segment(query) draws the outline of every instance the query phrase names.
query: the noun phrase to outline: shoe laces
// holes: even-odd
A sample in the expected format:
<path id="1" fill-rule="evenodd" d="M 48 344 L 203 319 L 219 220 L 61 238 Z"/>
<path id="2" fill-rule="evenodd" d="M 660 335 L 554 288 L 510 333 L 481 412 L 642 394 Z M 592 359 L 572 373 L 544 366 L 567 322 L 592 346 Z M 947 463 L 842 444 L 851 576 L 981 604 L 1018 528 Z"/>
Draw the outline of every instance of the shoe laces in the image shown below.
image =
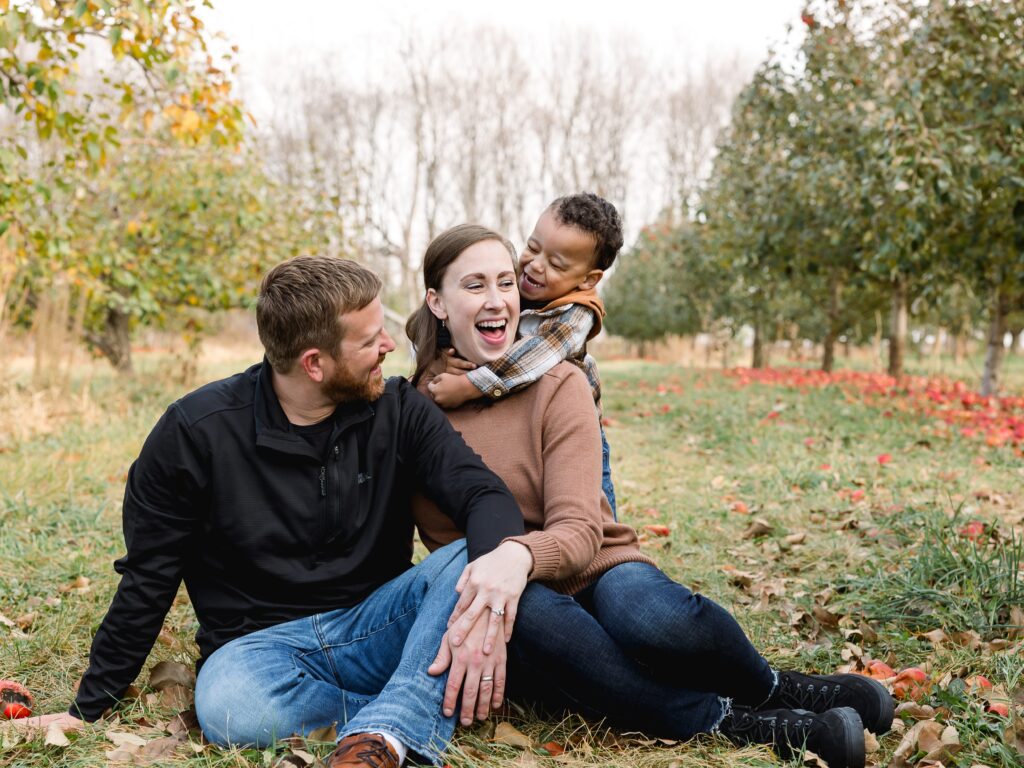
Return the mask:
<path id="1" fill-rule="evenodd" d="M 794 708 L 806 709 L 819 712 L 828 710 L 836 706 L 836 700 L 840 690 L 838 685 L 825 683 L 818 684 L 811 682 L 803 684 L 784 676 L 779 682 L 780 690 L 779 699 L 789 707 Z"/>
<path id="2" fill-rule="evenodd" d="M 346 752 L 355 750 L 355 756 L 362 760 L 364 763 L 372 768 L 386 768 L 390 765 L 394 765 L 394 761 L 393 756 L 386 742 L 369 739 L 352 745 Z"/>
<path id="3" fill-rule="evenodd" d="M 813 722 L 812 718 L 796 717 L 798 718 L 759 715 L 755 713 L 744 713 L 742 722 L 738 724 L 737 731 L 745 731 L 752 742 L 757 743 L 774 743 L 782 745 L 799 745 L 804 741 Z"/>

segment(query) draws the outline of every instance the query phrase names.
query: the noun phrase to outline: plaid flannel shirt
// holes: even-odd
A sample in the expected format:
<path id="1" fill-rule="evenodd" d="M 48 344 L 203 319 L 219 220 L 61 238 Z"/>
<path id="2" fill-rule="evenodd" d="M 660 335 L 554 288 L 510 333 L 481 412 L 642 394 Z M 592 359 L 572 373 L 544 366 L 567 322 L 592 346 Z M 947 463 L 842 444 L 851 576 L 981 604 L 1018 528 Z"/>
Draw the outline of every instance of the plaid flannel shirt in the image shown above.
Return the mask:
<path id="1" fill-rule="evenodd" d="M 586 351 L 586 343 L 595 319 L 593 310 L 580 304 L 567 304 L 545 311 L 525 310 L 521 313 L 519 329 L 521 336 L 501 358 L 467 373 L 471 382 L 488 398 L 496 400 L 521 390 L 533 383 L 563 360 L 568 360 L 581 368 L 586 375 L 591 387 L 595 403 L 599 403 L 601 394 L 596 362 Z"/>

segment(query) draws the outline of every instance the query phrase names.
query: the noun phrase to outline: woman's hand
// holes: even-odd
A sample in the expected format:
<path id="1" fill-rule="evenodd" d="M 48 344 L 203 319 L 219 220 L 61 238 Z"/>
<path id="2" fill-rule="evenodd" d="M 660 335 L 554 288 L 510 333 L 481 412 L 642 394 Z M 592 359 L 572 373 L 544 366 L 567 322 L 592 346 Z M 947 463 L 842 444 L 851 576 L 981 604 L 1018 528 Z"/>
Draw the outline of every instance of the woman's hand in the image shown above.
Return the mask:
<path id="1" fill-rule="evenodd" d="M 514 541 L 506 541 L 491 552 L 478 558 L 466 566 L 456 586 L 460 596 L 448 622 L 451 646 L 459 647 L 482 615 L 487 619 L 487 631 L 483 648 L 484 653 L 491 653 L 499 630 L 503 630 L 503 640 L 507 643 L 511 638 L 519 600 L 533 566 L 533 556 L 526 546 Z"/>
<path id="2" fill-rule="evenodd" d="M 504 642 L 497 643 L 491 653 L 485 653 L 482 648 L 491 623 L 487 617 L 481 616 L 471 629 L 460 646 L 453 646 L 450 641 L 450 631 L 444 634 L 438 654 L 428 670 L 431 675 L 440 675 L 450 667 L 442 708 L 445 717 L 454 714 L 460 690 L 463 694 L 459 721 L 464 725 L 471 725 L 475 716 L 479 720 L 486 719 L 492 709 L 500 708 L 503 700 L 506 682 L 506 646 Z"/>

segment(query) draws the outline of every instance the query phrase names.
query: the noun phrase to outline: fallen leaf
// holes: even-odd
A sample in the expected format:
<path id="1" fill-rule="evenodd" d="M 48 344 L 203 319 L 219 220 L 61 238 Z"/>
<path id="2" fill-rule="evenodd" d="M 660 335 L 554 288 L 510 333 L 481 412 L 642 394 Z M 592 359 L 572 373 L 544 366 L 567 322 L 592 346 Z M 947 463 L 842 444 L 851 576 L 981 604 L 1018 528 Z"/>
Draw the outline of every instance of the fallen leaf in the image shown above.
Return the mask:
<path id="1" fill-rule="evenodd" d="M 127 745 L 142 748 L 147 742 L 147 740 L 131 733 L 118 731 L 112 729 L 105 732 L 106 738 L 112 742 L 117 747 L 122 747 Z"/>
<path id="2" fill-rule="evenodd" d="M 895 712 L 898 717 L 906 716 L 915 720 L 925 720 L 935 718 L 935 709 L 931 706 L 913 701 L 908 701 L 900 704 L 896 707 Z"/>
<path id="3" fill-rule="evenodd" d="M 643 529 L 657 536 L 661 536 L 662 537 L 670 535 L 670 530 L 668 526 L 655 524 L 648 524 L 643 526 Z"/>
<path id="4" fill-rule="evenodd" d="M 497 724 L 492 742 L 525 749 L 530 749 L 535 746 L 533 741 L 527 736 L 507 722 L 503 721 Z"/>
<path id="5" fill-rule="evenodd" d="M 158 695 L 157 700 L 158 705 L 166 708 L 173 709 L 178 711 L 190 709 L 194 706 L 194 700 L 192 690 L 183 686 L 171 684 L 161 690 Z"/>
<path id="6" fill-rule="evenodd" d="M 755 518 L 750 525 L 744 532 L 742 536 L 745 539 L 755 538 L 766 535 L 772 531 L 773 527 L 768 522 L 761 518 Z"/>
<path id="7" fill-rule="evenodd" d="M 323 727 L 310 731 L 306 738 L 307 741 L 327 743 L 334 743 L 337 739 L 336 724 Z"/>
<path id="8" fill-rule="evenodd" d="M 557 756 L 563 754 L 565 751 L 564 747 L 557 742 L 553 741 L 542 744 L 542 748 L 548 752 L 552 756 Z"/>
<path id="9" fill-rule="evenodd" d="M 64 732 L 60 727 L 58 723 L 51 723 L 47 729 L 44 740 L 46 745 L 62 748 L 69 746 L 70 742 Z"/>
<path id="10" fill-rule="evenodd" d="M 871 731 L 864 729 L 865 752 L 869 754 L 877 752 L 880 748 L 877 738 Z"/>
<path id="11" fill-rule="evenodd" d="M 784 539 L 785 542 L 790 545 L 796 545 L 801 544 L 805 541 L 806 537 L 806 532 L 799 532 L 793 534 L 787 535 Z"/>
<path id="12" fill-rule="evenodd" d="M 160 661 L 151 669 L 149 684 L 154 689 L 160 691 L 170 686 L 181 686 L 188 689 L 195 689 L 195 672 L 185 665 L 177 662 Z"/>

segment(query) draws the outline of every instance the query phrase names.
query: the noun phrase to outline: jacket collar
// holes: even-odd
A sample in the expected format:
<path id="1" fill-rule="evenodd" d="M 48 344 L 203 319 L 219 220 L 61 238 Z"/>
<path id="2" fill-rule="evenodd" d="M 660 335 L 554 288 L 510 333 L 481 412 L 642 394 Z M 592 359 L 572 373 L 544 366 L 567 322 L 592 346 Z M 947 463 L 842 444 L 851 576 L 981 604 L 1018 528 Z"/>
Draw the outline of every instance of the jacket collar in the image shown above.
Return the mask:
<path id="1" fill-rule="evenodd" d="M 254 414 L 256 441 L 257 446 L 295 455 L 304 455 L 315 458 L 319 461 L 322 457 L 316 455 L 308 441 L 295 432 L 283 410 L 272 383 L 272 367 L 265 357 L 261 365 L 255 366 L 255 387 Z M 374 416 L 373 404 L 357 400 L 340 403 L 334 414 L 335 425 L 331 439 L 332 444 L 344 430 Z"/>

